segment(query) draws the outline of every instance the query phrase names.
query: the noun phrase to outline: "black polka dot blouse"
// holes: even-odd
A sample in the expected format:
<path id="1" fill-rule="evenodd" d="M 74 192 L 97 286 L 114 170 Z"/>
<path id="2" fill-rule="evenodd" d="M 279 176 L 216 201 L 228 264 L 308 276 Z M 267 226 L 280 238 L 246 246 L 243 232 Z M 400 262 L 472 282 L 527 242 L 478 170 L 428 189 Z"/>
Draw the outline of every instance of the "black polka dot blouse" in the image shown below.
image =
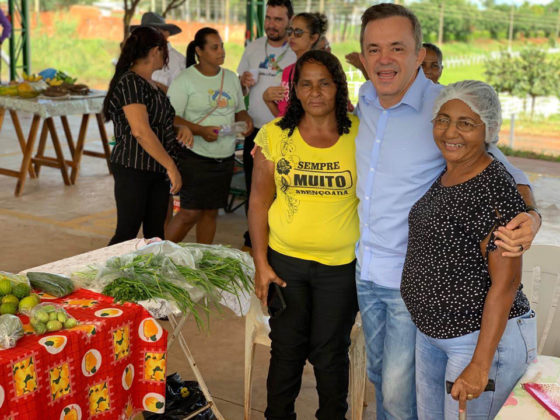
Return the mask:
<path id="1" fill-rule="evenodd" d="M 525 205 L 512 177 L 498 160 L 493 160 L 480 174 L 463 183 L 448 187 L 441 185 L 441 175 L 426 193 L 412 208 L 409 215 L 409 231 L 408 246 L 401 286 L 401 294 L 415 324 L 421 332 L 433 338 L 444 339 L 465 335 L 480 329 L 484 303 L 491 284 L 486 256 L 481 253 L 480 243 L 497 227 L 506 224 L 514 217 L 525 210 Z M 509 319 L 525 314 L 529 309 L 529 303 L 520 286 L 509 315 Z M 489 253 L 497 249 L 492 234 L 487 247 Z"/>

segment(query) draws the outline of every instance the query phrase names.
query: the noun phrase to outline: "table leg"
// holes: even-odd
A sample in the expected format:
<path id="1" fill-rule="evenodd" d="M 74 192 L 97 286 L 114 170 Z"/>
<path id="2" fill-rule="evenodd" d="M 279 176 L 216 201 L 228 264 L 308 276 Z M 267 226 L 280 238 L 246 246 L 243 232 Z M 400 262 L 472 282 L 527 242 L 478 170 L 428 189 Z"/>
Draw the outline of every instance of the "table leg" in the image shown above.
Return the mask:
<path id="1" fill-rule="evenodd" d="M 108 137 L 106 131 L 102 114 L 96 114 L 96 118 L 103 147 L 108 167 L 109 173 L 112 174 L 110 162 L 110 157 L 111 151 L 109 146 Z"/>
<path id="2" fill-rule="evenodd" d="M 5 114 L 5 108 L 1 108 L 0 106 L 0 131 L 1 129 L 2 128 Z"/>
<path id="3" fill-rule="evenodd" d="M 20 196 L 23 190 L 28 170 L 29 170 L 31 161 L 33 148 L 35 143 L 36 136 L 39 126 L 40 120 L 40 116 L 34 115 L 31 125 L 23 156 L 22 164 L 21 165 L 19 178 L 15 190 L 15 195 Z"/>
<path id="4" fill-rule="evenodd" d="M 75 150 L 75 148 L 73 138 L 68 121 L 67 116 L 62 116 L 60 117 L 64 130 L 68 145 L 71 153 L 72 159 L 74 158 Z"/>
<path id="5" fill-rule="evenodd" d="M 23 133 L 17 112 L 13 110 L 9 110 L 16 133 L 20 146 L 22 153 L 25 153 L 26 146 L 26 142 L 25 137 Z M 32 166 L 30 161 L 29 163 L 29 172 L 30 178 L 37 178 L 36 174 Z"/>
<path id="6" fill-rule="evenodd" d="M 58 162 L 59 162 L 61 172 L 65 185 L 71 185 L 70 179 L 68 175 L 68 170 L 56 130 L 52 117 L 48 117 L 50 118 L 45 119 L 45 123 L 47 124 L 55 150 Z"/>
<path id="7" fill-rule="evenodd" d="M 48 127 L 46 121 L 44 121 L 42 127 L 38 149 L 37 153 L 36 153 L 35 157 L 40 157 L 40 158 L 44 157 L 44 152 L 45 150 L 48 131 Z M 36 161 L 34 163 L 34 169 L 37 176 L 38 178 L 40 171 L 41 167 L 41 163 Z"/>
<path id="8" fill-rule="evenodd" d="M 79 132 L 79 134 L 73 159 L 74 164 L 72 170 L 70 179 L 72 184 L 74 184 L 76 180 L 79 171 L 81 159 L 83 154 L 85 140 L 89 118 L 89 114 L 85 114 L 82 116 L 82 120 Z"/>
<path id="9" fill-rule="evenodd" d="M 179 331 L 177 337 L 180 346 L 194 374 L 202 392 L 208 403 L 208 408 L 211 408 L 217 420 L 225 420 L 219 411 L 212 397 L 192 355 L 181 330 Z M 169 314 L 168 318 L 171 326 L 174 330 L 179 323 L 173 314 Z M 187 317 L 183 313 L 182 317 Z M 186 418 L 192 417 L 190 416 Z"/>

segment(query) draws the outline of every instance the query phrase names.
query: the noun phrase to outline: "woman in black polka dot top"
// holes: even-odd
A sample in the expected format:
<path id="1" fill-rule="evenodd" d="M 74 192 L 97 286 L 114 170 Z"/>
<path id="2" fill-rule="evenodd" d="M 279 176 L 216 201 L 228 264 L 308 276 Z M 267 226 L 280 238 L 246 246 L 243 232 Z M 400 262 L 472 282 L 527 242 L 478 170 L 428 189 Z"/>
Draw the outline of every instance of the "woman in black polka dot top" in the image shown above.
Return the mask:
<path id="1" fill-rule="evenodd" d="M 502 250 L 494 242 L 494 231 L 527 209 L 513 179 L 502 164 L 486 152 L 487 144 L 495 140 L 501 124 L 500 101 L 491 87 L 481 82 L 463 81 L 446 87 L 436 101 L 434 109 L 434 140 L 446 160 L 447 168 L 426 193 L 412 208 L 409 215 L 409 240 L 401 287 L 402 296 L 418 330 L 416 344 L 416 378 L 418 419 L 456 419 L 458 410 L 464 410 L 466 401 L 470 400 L 468 414 L 480 419 L 494 417 L 536 353 L 536 318 L 521 287 L 521 257 L 509 258 L 502 256 Z M 495 382 L 495 391 L 483 392 L 490 378 Z M 445 392 L 445 381 L 455 382 L 450 395 Z"/>

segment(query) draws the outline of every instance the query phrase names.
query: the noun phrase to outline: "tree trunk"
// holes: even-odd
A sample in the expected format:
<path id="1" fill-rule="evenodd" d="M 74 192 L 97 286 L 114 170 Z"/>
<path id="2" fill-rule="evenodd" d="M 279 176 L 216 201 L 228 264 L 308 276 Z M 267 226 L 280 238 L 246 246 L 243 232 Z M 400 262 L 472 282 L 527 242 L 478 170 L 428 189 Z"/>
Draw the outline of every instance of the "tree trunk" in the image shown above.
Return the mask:
<path id="1" fill-rule="evenodd" d="M 534 116 L 535 107 L 536 101 L 536 96 L 532 95 L 531 96 L 531 101 L 532 99 L 531 106 L 531 120 L 533 120 Z"/>

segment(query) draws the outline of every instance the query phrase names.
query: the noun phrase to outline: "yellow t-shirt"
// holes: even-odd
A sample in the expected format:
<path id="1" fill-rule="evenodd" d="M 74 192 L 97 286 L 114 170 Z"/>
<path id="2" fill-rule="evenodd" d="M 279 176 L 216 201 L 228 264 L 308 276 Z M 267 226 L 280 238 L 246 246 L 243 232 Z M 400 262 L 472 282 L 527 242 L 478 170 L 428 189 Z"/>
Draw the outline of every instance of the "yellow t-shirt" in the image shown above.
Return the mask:
<path id="1" fill-rule="evenodd" d="M 277 119 L 263 126 L 254 140 L 266 158 L 274 163 L 274 176 L 276 188 L 276 197 L 268 212 L 269 236 L 269 247 L 278 252 L 292 257 L 314 261 L 331 266 L 351 263 L 355 257 L 355 245 L 359 237 L 359 226 L 357 213 L 355 143 L 359 122 L 357 117 L 349 114 L 352 124 L 349 134 L 343 134 L 334 145 L 328 148 L 318 148 L 308 145 L 301 136 L 297 127 L 291 136 L 288 136 L 289 130 L 283 130 L 276 125 Z"/>

